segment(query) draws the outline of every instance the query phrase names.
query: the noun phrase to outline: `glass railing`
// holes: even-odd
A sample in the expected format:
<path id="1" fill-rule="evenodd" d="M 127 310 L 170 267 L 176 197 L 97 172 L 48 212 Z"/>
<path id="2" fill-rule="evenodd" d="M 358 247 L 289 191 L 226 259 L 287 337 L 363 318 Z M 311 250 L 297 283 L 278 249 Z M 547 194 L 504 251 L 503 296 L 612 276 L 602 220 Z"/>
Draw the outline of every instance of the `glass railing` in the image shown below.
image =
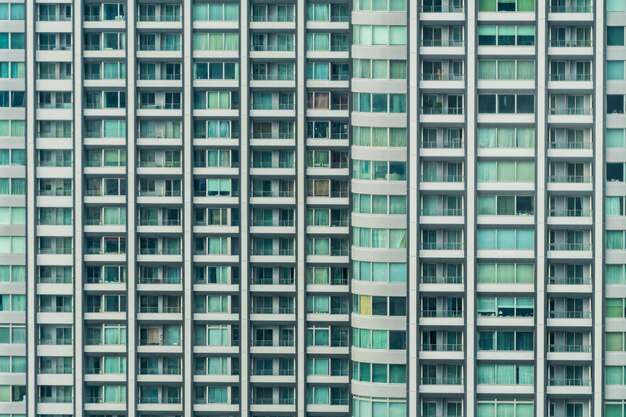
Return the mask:
<path id="1" fill-rule="evenodd" d="M 169 81 L 174 80 L 181 80 L 181 75 L 180 73 L 168 74 L 160 74 L 158 75 L 154 73 L 139 73 L 138 78 L 140 80 L 158 80 L 162 81 L 169 80 Z"/>
<path id="2" fill-rule="evenodd" d="M 561 319 L 562 318 L 572 319 L 591 318 L 591 312 L 587 311 L 549 311 L 548 317 L 551 318 Z"/>
<path id="3" fill-rule="evenodd" d="M 558 6 L 550 6 L 550 13 L 592 13 L 592 5 L 560 5 Z"/>
<path id="4" fill-rule="evenodd" d="M 573 39 L 571 40 L 550 40 L 550 42 L 549 46 L 554 47 L 591 47 L 591 40 L 586 39 L 578 40 Z"/>
<path id="5" fill-rule="evenodd" d="M 459 276 L 422 276 L 422 283 L 427 284 L 463 284 L 463 277 Z"/>
<path id="6" fill-rule="evenodd" d="M 422 344 L 422 350 L 425 351 L 463 351 L 463 344 Z"/>
<path id="7" fill-rule="evenodd" d="M 577 108 L 571 107 L 573 108 L 550 108 L 550 114 L 553 115 L 591 115 L 592 113 L 592 109 L 590 108 Z"/>
<path id="8" fill-rule="evenodd" d="M 463 249 L 463 242 L 422 242 L 421 249 L 428 250 L 459 250 Z"/>
<path id="9" fill-rule="evenodd" d="M 463 378 L 451 377 L 436 377 L 428 378 L 424 377 L 421 381 L 422 384 L 429 385 L 463 385 Z"/>
<path id="10" fill-rule="evenodd" d="M 549 182 L 554 183 L 590 183 L 593 177 L 586 175 L 551 175 L 549 178 Z"/>
<path id="11" fill-rule="evenodd" d="M 143 14 L 138 16 L 138 21 L 143 22 L 180 22 L 181 18 L 180 14 L 163 14 L 159 16 L 152 14 L 147 15 Z"/>
<path id="12" fill-rule="evenodd" d="M 462 216 L 464 211 L 463 209 L 451 208 L 428 208 L 426 209 L 422 209 L 421 214 L 424 216 Z"/>
<path id="13" fill-rule="evenodd" d="M 142 375 L 181 375 L 182 371 L 181 368 L 163 368 L 161 369 L 157 368 L 148 367 L 144 368 L 139 368 L 139 373 Z"/>
<path id="14" fill-rule="evenodd" d="M 183 310 L 181 306 L 140 306 L 139 308 L 139 312 L 142 313 L 179 313 Z"/>
<path id="15" fill-rule="evenodd" d="M 294 191 L 274 191 L 256 190 L 252 190 L 252 197 L 292 197 L 295 195 Z"/>
<path id="16" fill-rule="evenodd" d="M 581 378 L 565 378 L 561 379 L 557 378 L 548 378 L 548 386 L 591 386 L 591 379 Z"/>
<path id="17" fill-rule="evenodd" d="M 288 52 L 292 52 L 296 49 L 293 44 L 252 44 L 252 51 L 267 51 Z"/>
<path id="18" fill-rule="evenodd" d="M 284 74 L 264 73 L 253 73 L 252 80 L 257 81 L 292 81 L 295 79 L 293 73 Z"/>
<path id="19" fill-rule="evenodd" d="M 463 310 L 422 310 L 422 317 L 431 318 L 438 318 L 443 317 L 456 318 L 463 317 Z"/>
<path id="20" fill-rule="evenodd" d="M 551 141 L 549 144 L 550 149 L 591 149 L 591 143 L 587 141 L 576 141 L 558 140 L 556 141 Z"/>
<path id="21" fill-rule="evenodd" d="M 39 344 L 42 345 L 71 345 L 73 341 L 72 338 L 58 338 L 54 339 L 42 338 L 43 339 L 39 339 Z"/>
<path id="22" fill-rule="evenodd" d="M 436 115 L 440 114 L 449 115 L 463 115 L 463 107 L 449 107 L 435 106 L 433 107 L 422 107 L 422 115 Z"/>
<path id="23" fill-rule="evenodd" d="M 548 352 L 561 352 L 578 353 L 591 352 L 591 345 L 574 345 L 555 344 L 548 345 Z"/>
<path id="24" fill-rule="evenodd" d="M 283 15 L 270 15 L 262 14 L 264 15 L 257 14 L 253 14 L 251 22 L 294 22 L 295 18 L 293 14 Z"/>
<path id="25" fill-rule="evenodd" d="M 553 81 L 590 81 L 591 79 L 591 75 L 589 74 L 550 74 L 550 80 Z"/>
<path id="26" fill-rule="evenodd" d="M 550 216 L 565 217 L 590 217 L 592 213 L 591 210 L 575 209 L 551 209 L 549 213 Z"/>
<path id="27" fill-rule="evenodd" d="M 139 283 L 144 284 L 180 284 L 181 282 L 181 278 L 179 277 L 152 277 L 140 276 L 139 279 Z"/>
<path id="28" fill-rule="evenodd" d="M 464 11 L 463 7 L 462 5 L 446 4 L 448 5 L 436 4 L 434 5 L 422 5 L 421 11 L 424 13 L 460 13 Z"/>
<path id="29" fill-rule="evenodd" d="M 452 140 L 446 139 L 441 141 L 435 140 L 422 140 L 422 148 L 427 149 L 460 149 L 462 146 L 462 140 Z"/>
<path id="30" fill-rule="evenodd" d="M 179 248 L 169 249 L 171 248 L 140 248 L 139 250 L 139 254 L 142 255 L 180 255 L 181 253 L 181 249 Z"/>
<path id="31" fill-rule="evenodd" d="M 450 39 L 446 40 L 438 39 L 422 39 L 421 47 L 460 47 L 464 44 L 463 40 L 458 40 Z"/>
<path id="32" fill-rule="evenodd" d="M 438 174 L 436 175 L 422 175 L 421 180 L 424 182 L 464 182 L 464 176 L 456 174 Z"/>
<path id="33" fill-rule="evenodd" d="M 554 285 L 588 285 L 592 283 L 592 277 L 584 277 L 570 276 L 572 277 L 564 276 L 559 277 L 548 277 L 548 283 Z"/>
<path id="34" fill-rule="evenodd" d="M 585 251 L 591 250 L 591 245 L 582 243 L 569 243 L 566 242 L 562 243 L 549 243 L 549 250 L 570 251 L 580 251 L 587 250 Z"/>
<path id="35" fill-rule="evenodd" d="M 443 72 L 439 73 L 430 74 L 424 73 L 422 75 L 422 80 L 427 81 L 463 81 L 463 75 L 459 74 L 453 74 Z"/>

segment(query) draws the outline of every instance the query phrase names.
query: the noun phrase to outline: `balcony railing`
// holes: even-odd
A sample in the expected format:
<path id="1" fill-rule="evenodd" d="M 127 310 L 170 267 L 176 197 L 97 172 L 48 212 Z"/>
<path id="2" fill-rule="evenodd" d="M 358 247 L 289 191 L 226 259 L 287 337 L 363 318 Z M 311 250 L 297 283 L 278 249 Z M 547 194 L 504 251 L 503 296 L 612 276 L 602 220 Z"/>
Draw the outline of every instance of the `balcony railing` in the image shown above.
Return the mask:
<path id="1" fill-rule="evenodd" d="M 424 13 L 460 13 L 464 11 L 463 6 L 461 5 L 448 4 L 446 5 L 439 4 L 435 5 L 422 5 L 421 11 Z"/>
<path id="2" fill-rule="evenodd" d="M 425 351 L 438 351 L 442 352 L 443 351 L 447 352 L 456 351 L 463 351 L 463 344 L 422 344 L 422 350 Z"/>
<path id="3" fill-rule="evenodd" d="M 140 306 L 139 308 L 139 312 L 142 313 L 179 313 L 183 310 L 181 306 L 153 306 Z"/>
<path id="4" fill-rule="evenodd" d="M 431 378 L 429 377 L 425 377 L 421 379 L 421 383 L 425 385 L 463 385 L 463 378 L 449 377 L 435 377 Z"/>
<path id="5" fill-rule="evenodd" d="M 142 226 L 180 226 L 181 224 L 181 220 L 179 219 L 141 219 L 140 217 L 139 221 L 139 225 Z"/>
<path id="6" fill-rule="evenodd" d="M 144 284 L 179 284 L 182 282 L 180 277 L 152 277 L 140 276 L 139 279 L 139 283 Z"/>
<path id="7" fill-rule="evenodd" d="M 569 40 L 550 40 L 550 47 L 591 47 L 592 43 L 590 39 L 582 39 L 580 40 L 573 39 Z"/>
<path id="8" fill-rule="evenodd" d="M 144 368 L 139 368 L 139 373 L 142 375 L 181 375 L 182 371 L 181 368 L 163 368 L 161 369 L 157 368 L 148 367 Z"/>
<path id="9" fill-rule="evenodd" d="M 181 22 L 181 14 L 164 14 L 159 16 L 155 15 L 139 15 L 137 19 L 141 22 Z"/>
<path id="10" fill-rule="evenodd" d="M 591 250 L 591 245 L 582 243 L 569 243 L 566 242 L 562 243 L 549 243 L 549 250 L 558 251 L 587 251 Z"/>
<path id="11" fill-rule="evenodd" d="M 561 379 L 557 378 L 548 378 L 548 386 L 591 386 L 591 379 L 581 378 L 565 378 Z"/>
<path id="12" fill-rule="evenodd" d="M 553 115 L 591 115 L 592 113 L 592 109 L 590 108 L 550 108 L 550 114 Z"/>
<path id="13" fill-rule="evenodd" d="M 463 108 L 459 107 L 449 107 L 435 106 L 433 107 L 422 107 L 422 115 L 441 115 L 443 114 L 448 115 L 463 115 Z"/>
<path id="14" fill-rule="evenodd" d="M 550 6 L 550 13 L 592 13 L 592 5 L 564 5 L 562 6 Z"/>
<path id="15" fill-rule="evenodd" d="M 274 191 L 256 190 L 252 190 L 252 197 L 292 197 L 295 195 L 294 191 Z"/>
<path id="16" fill-rule="evenodd" d="M 427 81 L 463 81 L 463 74 L 454 74 L 442 72 L 440 73 L 432 73 L 428 74 L 426 73 L 422 74 L 422 80 Z"/>
<path id="17" fill-rule="evenodd" d="M 429 209 L 422 209 L 421 214 L 424 216 L 462 216 L 464 212 L 464 209 L 450 208 L 433 208 Z"/>
<path id="18" fill-rule="evenodd" d="M 253 14 L 251 18 L 252 18 L 251 22 L 294 22 L 295 18 L 293 14 L 281 15 L 263 15 Z"/>
<path id="19" fill-rule="evenodd" d="M 158 75 L 154 73 L 139 73 L 138 79 L 141 80 L 155 80 L 164 81 L 181 80 L 181 75 L 180 73 L 168 74 L 158 74 Z"/>
<path id="20" fill-rule="evenodd" d="M 463 242 L 422 242 L 421 249 L 426 250 L 459 250 L 463 249 Z"/>
<path id="21" fill-rule="evenodd" d="M 590 81 L 591 79 L 591 75 L 589 74 L 550 74 L 550 80 L 553 81 Z"/>
<path id="22" fill-rule="evenodd" d="M 169 249 L 171 248 L 161 248 L 163 249 L 155 248 L 140 248 L 139 250 L 139 254 L 142 255 L 180 255 L 181 253 L 181 249 L 179 248 Z"/>
<path id="23" fill-rule="evenodd" d="M 548 178 L 550 183 L 590 183 L 592 180 L 592 176 L 586 175 L 552 175 Z"/>
<path id="24" fill-rule="evenodd" d="M 285 220 L 274 221 L 270 220 L 270 221 L 262 219 L 253 219 L 251 223 L 252 226 L 263 227 L 293 227 L 295 223 L 293 219 Z"/>
<path id="25" fill-rule="evenodd" d="M 293 81 L 295 78 L 293 72 L 288 73 L 252 73 L 252 80 L 257 81 Z"/>
<path id="26" fill-rule="evenodd" d="M 427 284 L 463 284 L 463 277 L 459 276 L 422 276 L 422 283 Z"/>
<path id="27" fill-rule="evenodd" d="M 549 277 L 548 280 L 549 284 L 556 285 L 588 285 L 592 283 L 592 277 L 564 276 L 558 277 Z"/>
<path id="28" fill-rule="evenodd" d="M 549 213 L 550 216 L 565 217 L 590 217 L 592 213 L 592 210 L 576 209 L 551 209 Z"/>
<path id="29" fill-rule="evenodd" d="M 463 40 L 458 40 L 450 39 L 446 40 L 438 39 L 422 39 L 421 46 L 424 47 L 460 47 L 464 44 Z"/>
<path id="30" fill-rule="evenodd" d="M 293 369 L 280 369 L 276 371 L 277 370 L 269 369 L 265 369 L 261 368 L 263 369 L 253 369 L 252 371 L 252 375 L 263 376 L 291 376 L 295 375 L 295 370 Z"/>
<path id="31" fill-rule="evenodd" d="M 548 352 L 557 352 L 562 353 L 560 352 L 577 353 L 582 353 L 591 352 L 591 345 L 574 345 L 556 344 L 548 345 Z"/>
<path id="32" fill-rule="evenodd" d="M 282 249 L 276 250 L 272 249 L 266 250 L 268 249 L 257 249 L 253 248 L 251 252 L 252 252 L 251 255 L 256 256 L 292 256 L 296 253 L 294 249 Z"/>
<path id="33" fill-rule="evenodd" d="M 441 141 L 433 140 L 426 140 L 422 141 L 422 148 L 427 149 L 460 149 L 462 146 L 462 140 L 452 140 L 446 139 Z"/>
<path id="34" fill-rule="evenodd" d="M 293 44 L 252 44 L 252 51 L 265 52 L 265 51 L 286 52 L 292 52 L 296 49 Z"/>
<path id="35" fill-rule="evenodd" d="M 443 317 L 450 318 L 458 318 L 463 317 L 463 310 L 422 310 L 422 317 L 431 318 L 439 318 Z"/>
<path id="36" fill-rule="evenodd" d="M 426 182 L 447 182 L 458 183 L 464 181 L 464 176 L 457 174 L 438 174 L 436 175 L 422 175 L 421 181 Z"/>
<path id="37" fill-rule="evenodd" d="M 585 141 L 573 141 L 559 140 L 557 141 L 551 141 L 549 144 L 550 149 L 591 149 L 591 142 Z"/>
<path id="38" fill-rule="evenodd" d="M 548 311 L 549 318 L 562 319 L 564 318 L 569 319 L 574 319 L 591 318 L 591 311 Z"/>
<path id="39" fill-rule="evenodd" d="M 181 167 L 181 161 L 163 161 L 143 160 L 138 160 L 138 167 L 147 168 L 172 168 L 172 167 L 176 168 Z"/>

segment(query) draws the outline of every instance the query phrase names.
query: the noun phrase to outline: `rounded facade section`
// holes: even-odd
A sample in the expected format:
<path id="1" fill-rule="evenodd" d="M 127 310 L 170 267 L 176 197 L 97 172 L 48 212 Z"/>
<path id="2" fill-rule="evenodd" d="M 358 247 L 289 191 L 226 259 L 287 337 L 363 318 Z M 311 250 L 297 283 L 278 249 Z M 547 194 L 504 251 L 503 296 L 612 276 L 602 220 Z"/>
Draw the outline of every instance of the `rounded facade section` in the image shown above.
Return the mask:
<path id="1" fill-rule="evenodd" d="M 390 1 L 382 11 L 379 2 L 358 1 L 352 14 L 353 44 L 352 48 L 353 74 L 351 86 L 353 96 L 351 117 L 352 129 L 351 157 L 352 161 L 352 287 L 353 305 L 352 318 L 353 336 L 352 351 L 353 373 L 352 387 L 354 416 L 379 415 L 406 416 L 406 384 L 407 378 L 406 357 L 407 205 L 406 191 L 407 187 L 407 6 L 404 2 Z"/>

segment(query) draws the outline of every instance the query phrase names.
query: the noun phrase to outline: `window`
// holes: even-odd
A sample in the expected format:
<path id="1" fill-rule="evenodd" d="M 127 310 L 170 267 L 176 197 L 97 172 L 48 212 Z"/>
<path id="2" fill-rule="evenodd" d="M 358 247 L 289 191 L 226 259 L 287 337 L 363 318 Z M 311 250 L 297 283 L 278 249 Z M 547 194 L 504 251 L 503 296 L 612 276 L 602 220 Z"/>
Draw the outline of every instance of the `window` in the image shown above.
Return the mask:
<path id="1" fill-rule="evenodd" d="M 477 178 L 478 182 L 533 182 L 535 178 L 535 164 L 531 161 L 479 161 L 477 168 Z"/>
<path id="2" fill-rule="evenodd" d="M 607 0 L 607 12 L 624 12 L 625 10 L 625 1 L 623 0 Z"/>
<path id="3" fill-rule="evenodd" d="M 353 78 L 374 79 L 406 79 L 406 60 L 399 60 L 355 59 L 353 62 Z"/>
<path id="4" fill-rule="evenodd" d="M 493 351 L 534 351 L 534 332 L 510 331 L 501 330 L 503 331 L 482 331 L 478 332 L 478 350 Z"/>
<path id="5" fill-rule="evenodd" d="M 607 26 L 607 46 L 624 46 L 624 26 Z"/>
<path id="6" fill-rule="evenodd" d="M 477 237 L 477 246 L 479 250 L 486 250 L 490 249 L 501 250 L 530 250 L 534 249 L 534 230 L 512 229 L 484 229 L 478 230 Z"/>
<path id="7" fill-rule="evenodd" d="M 607 94 L 607 114 L 624 114 L 624 95 L 613 95 Z"/>
<path id="8" fill-rule="evenodd" d="M 535 0 L 479 0 L 479 12 L 486 12 L 531 12 L 535 10 Z"/>
<path id="9" fill-rule="evenodd" d="M 493 283 L 502 284 L 510 284 L 514 283 L 523 284 L 532 284 L 534 281 L 535 269 L 533 264 L 519 264 L 497 263 L 477 263 L 477 282 L 480 284 L 489 284 Z"/>
<path id="10" fill-rule="evenodd" d="M 193 5 L 193 21 L 235 21 L 239 19 L 239 4 L 235 3 L 197 3 Z"/>
<path id="11" fill-rule="evenodd" d="M 605 332 L 605 347 L 607 351 L 612 352 L 622 352 L 626 351 L 626 345 L 625 341 L 626 333 L 618 332 Z"/>
<path id="12" fill-rule="evenodd" d="M 354 2 L 354 10 L 367 11 L 406 11 L 406 2 L 398 0 L 358 0 Z"/>
<path id="13" fill-rule="evenodd" d="M 478 64 L 479 79 L 484 80 L 535 80 L 535 65 L 534 61 L 514 61 L 496 60 L 492 61 L 484 60 L 480 60 Z"/>
<path id="14" fill-rule="evenodd" d="M 534 113 L 534 95 L 525 95 L 503 94 L 493 95 L 479 94 L 478 101 L 479 113 L 486 113 L 511 114 L 515 113 L 520 114 L 525 114 Z"/>
<path id="15" fill-rule="evenodd" d="M 535 43 L 535 28 L 532 26 L 480 26 L 478 29 L 478 42 L 479 46 L 533 46 Z"/>
<path id="16" fill-rule="evenodd" d="M 534 128 L 478 128 L 478 148 L 534 148 L 535 140 L 535 132 Z"/>
<path id="17" fill-rule="evenodd" d="M 478 317 L 534 317 L 534 298 L 526 297 L 486 297 L 478 297 L 477 306 L 477 313 Z"/>
<path id="18" fill-rule="evenodd" d="M 606 70 L 607 74 L 607 80 L 624 80 L 625 78 L 624 72 L 625 66 L 624 61 L 607 60 L 607 66 Z"/>
<path id="19" fill-rule="evenodd" d="M 508 365 L 500 364 L 496 365 L 484 364 L 479 364 L 477 367 L 477 376 L 478 384 L 516 385 L 530 385 L 534 384 L 534 365 Z"/>
<path id="20" fill-rule="evenodd" d="M 355 45 L 362 45 L 366 46 L 373 45 L 406 45 L 407 41 L 407 31 L 406 26 L 380 26 L 358 25 L 353 25 L 353 37 Z"/>
<path id="21" fill-rule="evenodd" d="M 367 262 L 361 261 L 355 261 L 353 264 L 353 279 L 364 281 L 387 282 L 406 282 L 406 264 L 402 263 Z"/>
<path id="22" fill-rule="evenodd" d="M 406 113 L 406 94 L 388 94 L 354 93 L 353 96 L 353 110 L 357 112 L 389 113 Z"/>

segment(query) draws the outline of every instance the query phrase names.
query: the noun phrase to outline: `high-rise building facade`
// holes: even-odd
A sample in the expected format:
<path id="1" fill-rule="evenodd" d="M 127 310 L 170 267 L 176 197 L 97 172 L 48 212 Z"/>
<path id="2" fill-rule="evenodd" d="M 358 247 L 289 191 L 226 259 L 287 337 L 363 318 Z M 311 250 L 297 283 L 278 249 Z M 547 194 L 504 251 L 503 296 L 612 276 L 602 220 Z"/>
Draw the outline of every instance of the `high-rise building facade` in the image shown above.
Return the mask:
<path id="1" fill-rule="evenodd" d="M 626 417 L 626 0 L 0 0 L 0 417 Z"/>

